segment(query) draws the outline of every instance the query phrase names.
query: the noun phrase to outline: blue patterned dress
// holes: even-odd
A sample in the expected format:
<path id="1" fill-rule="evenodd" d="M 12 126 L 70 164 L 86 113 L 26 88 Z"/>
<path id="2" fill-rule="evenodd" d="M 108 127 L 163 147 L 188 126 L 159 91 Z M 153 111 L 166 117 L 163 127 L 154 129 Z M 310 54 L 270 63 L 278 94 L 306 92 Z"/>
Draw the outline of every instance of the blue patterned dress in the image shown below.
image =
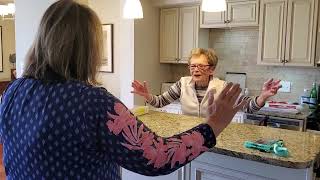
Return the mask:
<path id="1" fill-rule="evenodd" d="M 120 166 L 134 172 L 149 176 L 165 175 L 176 170 L 198 156 L 209 148 L 215 145 L 215 137 L 210 127 L 204 123 L 184 133 L 167 138 L 162 138 L 153 133 L 131 114 L 129 110 L 116 98 L 105 89 L 91 86 L 78 81 L 50 81 L 46 82 L 30 78 L 20 78 L 11 83 L 3 95 L 0 110 L 0 134 L 4 155 L 3 160 L 8 180 L 47 179 L 57 179 L 120 180 Z"/>

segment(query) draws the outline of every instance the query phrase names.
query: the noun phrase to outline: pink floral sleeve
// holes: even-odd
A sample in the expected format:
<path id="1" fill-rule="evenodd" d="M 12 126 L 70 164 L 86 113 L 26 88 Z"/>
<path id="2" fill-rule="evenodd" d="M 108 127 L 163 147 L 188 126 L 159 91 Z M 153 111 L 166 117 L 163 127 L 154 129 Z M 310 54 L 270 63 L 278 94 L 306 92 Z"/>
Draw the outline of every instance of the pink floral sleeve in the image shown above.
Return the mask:
<path id="1" fill-rule="evenodd" d="M 192 160 L 215 145 L 215 137 L 209 125 L 203 124 L 183 133 L 167 138 L 159 137 L 144 126 L 142 122 L 135 118 L 127 108 L 122 103 L 115 101 L 112 110 L 107 112 L 107 118 L 105 123 L 105 127 L 108 137 L 108 146 L 110 153 L 110 158 L 123 167 L 138 173 L 151 176 L 167 174 L 172 172 L 191 161 Z"/>

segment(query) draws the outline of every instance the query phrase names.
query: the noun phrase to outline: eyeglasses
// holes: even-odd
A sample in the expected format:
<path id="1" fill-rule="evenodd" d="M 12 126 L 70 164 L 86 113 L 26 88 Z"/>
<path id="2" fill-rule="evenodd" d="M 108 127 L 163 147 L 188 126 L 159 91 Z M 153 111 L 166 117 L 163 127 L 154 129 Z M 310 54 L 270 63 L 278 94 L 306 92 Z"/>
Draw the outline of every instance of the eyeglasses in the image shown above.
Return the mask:
<path id="1" fill-rule="evenodd" d="M 190 70 L 194 70 L 197 66 L 197 68 L 202 70 L 206 68 L 207 67 L 211 67 L 212 65 L 197 64 L 196 64 L 191 64 L 188 66 Z"/>

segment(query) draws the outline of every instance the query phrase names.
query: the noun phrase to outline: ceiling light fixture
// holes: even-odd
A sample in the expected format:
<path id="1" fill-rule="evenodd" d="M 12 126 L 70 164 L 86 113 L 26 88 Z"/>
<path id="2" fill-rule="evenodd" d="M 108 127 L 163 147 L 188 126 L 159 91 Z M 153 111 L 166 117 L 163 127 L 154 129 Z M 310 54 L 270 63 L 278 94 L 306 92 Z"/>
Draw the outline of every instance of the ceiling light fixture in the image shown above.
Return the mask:
<path id="1" fill-rule="evenodd" d="M 3 16 L 9 15 L 9 13 L 8 9 L 6 5 L 0 5 L 0 15 Z"/>
<path id="2" fill-rule="evenodd" d="M 143 18 L 143 13 L 142 6 L 140 0 L 126 0 L 124 5 L 123 12 L 123 18 L 128 19 L 139 19 Z"/>
<path id="3" fill-rule="evenodd" d="M 202 0 L 201 10 L 207 12 L 219 12 L 226 11 L 226 0 Z"/>
<path id="4" fill-rule="evenodd" d="M 14 19 L 15 11 L 15 5 L 12 3 L 10 3 L 6 5 L 0 5 L 0 17 L 1 15 L 3 19 Z M 10 17 L 7 17 L 8 16 Z"/>
<path id="5" fill-rule="evenodd" d="M 9 14 L 15 14 L 15 4 L 13 3 L 9 3 L 7 6 L 7 7 Z"/>

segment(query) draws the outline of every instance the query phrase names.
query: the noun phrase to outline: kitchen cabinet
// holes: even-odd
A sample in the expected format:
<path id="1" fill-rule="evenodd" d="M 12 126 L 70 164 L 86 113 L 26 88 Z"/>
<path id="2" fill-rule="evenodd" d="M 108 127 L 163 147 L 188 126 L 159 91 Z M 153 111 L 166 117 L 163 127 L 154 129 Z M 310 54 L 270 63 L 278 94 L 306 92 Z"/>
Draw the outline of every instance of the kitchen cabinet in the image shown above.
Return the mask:
<path id="1" fill-rule="evenodd" d="M 313 179 L 313 175 L 312 168 L 302 169 L 285 168 L 283 167 L 266 164 L 259 162 L 249 161 L 244 159 L 236 158 L 210 152 L 206 152 L 191 162 L 190 175 L 190 180 L 233 180 L 237 179 L 256 180 L 268 180 L 273 179 L 277 180 L 286 179 L 309 180 Z"/>
<path id="2" fill-rule="evenodd" d="M 169 9 L 162 9 L 160 13 L 160 62 L 176 62 L 179 55 L 179 8 L 171 8 Z"/>
<path id="3" fill-rule="evenodd" d="M 199 6 L 188 6 L 184 7 L 170 8 L 161 9 L 160 16 L 160 63 L 187 63 L 189 54 L 193 48 L 202 47 L 207 48 L 209 39 L 209 31 L 202 31 L 200 38 L 199 23 Z M 204 39 L 204 44 L 199 43 L 199 39 Z"/>
<path id="4" fill-rule="evenodd" d="M 227 2 L 227 10 L 224 12 L 201 12 L 200 23 L 200 27 L 203 28 L 222 28 L 231 27 L 252 26 L 258 26 L 259 5 L 258 1 L 231 1 Z"/>
<path id="5" fill-rule="evenodd" d="M 184 180 L 206 180 L 210 179 L 219 180 L 235 179 L 258 180 L 274 179 L 275 180 L 312 180 L 313 175 L 314 165 L 318 160 L 320 153 L 320 137 L 309 133 L 289 130 L 257 126 L 235 123 L 231 123 L 217 138 L 217 144 L 207 152 L 202 154 L 184 167 Z M 203 123 L 203 119 L 190 116 L 150 111 L 148 115 L 139 116 L 139 119 L 158 135 L 167 137 L 184 131 Z M 290 156 L 289 158 L 280 157 L 266 153 L 259 152 L 258 150 L 251 150 L 247 149 L 242 145 L 246 141 L 254 141 L 261 138 L 266 139 L 272 139 L 276 138 L 285 140 L 285 146 L 288 148 Z"/>
<path id="6" fill-rule="evenodd" d="M 121 180 L 183 180 L 184 178 L 184 168 L 180 168 L 180 169 L 167 175 L 152 177 L 148 176 L 144 176 L 127 170 L 123 168 L 122 168 L 121 172 L 122 172 L 121 178 L 123 179 Z"/>
<path id="7" fill-rule="evenodd" d="M 258 64 L 263 65 L 309 66 L 314 66 L 315 56 L 315 47 L 318 7 L 318 0 L 261 0 L 260 9 L 259 41 L 258 46 Z"/>

